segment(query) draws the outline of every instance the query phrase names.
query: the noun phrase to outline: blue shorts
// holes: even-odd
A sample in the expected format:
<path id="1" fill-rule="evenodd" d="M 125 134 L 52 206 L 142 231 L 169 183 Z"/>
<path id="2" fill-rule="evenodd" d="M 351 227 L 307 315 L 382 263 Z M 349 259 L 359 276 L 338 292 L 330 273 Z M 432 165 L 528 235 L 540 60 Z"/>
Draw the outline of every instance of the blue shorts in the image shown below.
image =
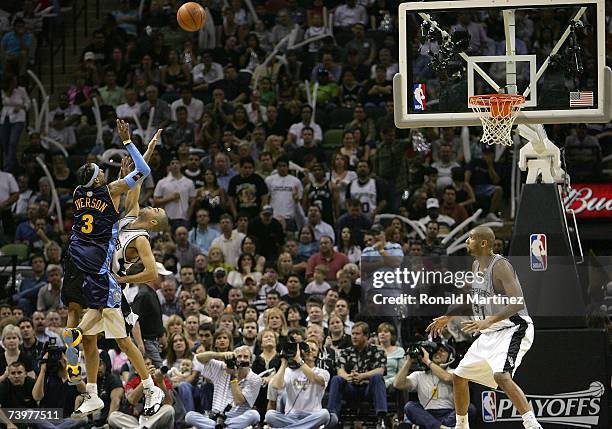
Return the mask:
<path id="1" fill-rule="evenodd" d="M 120 286 L 110 272 L 110 271 L 103 274 L 95 273 L 88 273 L 84 272 L 77 267 L 72 260 L 68 252 L 64 264 L 64 275 L 61 293 L 62 300 L 66 306 L 72 302 L 79 304 L 83 308 L 116 308 L 121 307 L 122 291 Z"/>
<path id="2" fill-rule="evenodd" d="M 496 185 L 488 184 L 483 184 L 481 185 L 474 185 L 474 190 L 475 196 L 480 197 L 491 197 L 494 193 L 496 191 L 497 187 Z"/>

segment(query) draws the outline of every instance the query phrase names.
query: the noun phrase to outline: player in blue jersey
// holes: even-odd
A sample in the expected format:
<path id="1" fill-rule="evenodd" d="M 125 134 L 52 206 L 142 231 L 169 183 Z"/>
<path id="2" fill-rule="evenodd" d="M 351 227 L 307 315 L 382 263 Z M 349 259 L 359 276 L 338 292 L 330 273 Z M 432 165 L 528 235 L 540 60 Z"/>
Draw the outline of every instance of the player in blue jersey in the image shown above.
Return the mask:
<path id="1" fill-rule="evenodd" d="M 114 338 L 123 352 L 128 356 L 142 380 L 145 397 L 145 415 L 152 415 L 159 409 L 164 396 L 163 391 L 154 385 L 144 362 L 143 356 L 128 336 L 121 306 L 123 294 L 119 283 L 112 274 L 110 265 L 118 232 L 120 199 L 122 194 L 135 187 L 151 172 L 142 155 L 130 140 L 129 126 L 125 121 L 117 120 L 117 127 L 119 135 L 134 162 L 135 169 L 125 177 L 107 184 L 105 175 L 97 165 L 92 163 L 82 166 L 76 174 L 80 184 L 75 190 L 73 198 L 74 210 L 74 225 L 65 262 L 65 275 L 62 287 L 62 298 L 69 308 L 68 328 L 63 335 L 66 345 L 71 379 L 78 375 L 78 354 L 76 348 L 86 333 L 104 330 L 106 338 Z M 85 399 L 79 410 L 79 415 L 88 415 L 105 406 L 97 394 L 97 384 L 87 382 Z M 86 361 L 97 363 L 99 358 L 97 347 L 86 347 Z M 157 142 L 158 132 L 146 151 L 152 152 Z M 82 308 L 88 309 L 76 328 Z M 157 211 L 151 210 L 151 216 L 158 216 Z"/>

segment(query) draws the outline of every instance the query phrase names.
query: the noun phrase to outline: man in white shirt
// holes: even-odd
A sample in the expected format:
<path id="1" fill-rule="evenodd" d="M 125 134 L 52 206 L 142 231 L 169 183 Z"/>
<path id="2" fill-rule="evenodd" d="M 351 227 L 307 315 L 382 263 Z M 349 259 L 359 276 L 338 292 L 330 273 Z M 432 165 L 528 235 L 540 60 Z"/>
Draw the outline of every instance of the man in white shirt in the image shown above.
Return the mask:
<path id="1" fill-rule="evenodd" d="M 287 141 L 290 145 L 299 147 L 303 146 L 302 129 L 306 126 L 310 126 L 313 130 L 315 144 L 320 144 L 322 140 L 323 136 L 321 128 L 317 123 L 311 123 L 313 108 L 306 104 L 302 106 L 301 116 L 303 121 L 291 125 L 287 137 Z"/>
<path id="2" fill-rule="evenodd" d="M 270 195 L 270 203 L 277 218 L 284 222 L 285 226 L 285 230 L 294 231 L 296 228 L 295 217 L 297 206 L 303 195 L 303 187 L 301 181 L 296 177 L 289 174 L 289 161 L 287 157 L 283 156 L 277 159 L 276 164 L 276 173 L 269 176 L 265 179 Z"/>
<path id="3" fill-rule="evenodd" d="M 219 63 L 213 62 L 212 55 L 209 51 L 202 54 L 202 62 L 194 67 L 192 71 L 192 75 L 194 84 L 193 91 L 206 91 L 209 89 L 209 85 L 223 79 L 224 75 L 223 67 Z"/>
<path id="4" fill-rule="evenodd" d="M 250 367 L 252 355 L 249 346 L 240 346 L 235 351 L 222 353 L 212 352 L 205 352 L 197 354 L 193 361 L 193 370 L 199 372 L 215 386 L 212 404 L 212 413 L 226 415 L 223 427 L 232 428 L 245 428 L 257 425 L 260 420 L 259 413 L 253 407 L 260 391 L 262 381 L 260 377 L 252 371 Z M 210 429 L 216 427 L 216 421 L 197 412 L 191 410 L 185 417 L 185 422 L 190 426 L 194 426 L 198 429 Z M 231 408 L 226 413 L 226 408 Z"/>
<path id="5" fill-rule="evenodd" d="M 221 248 L 226 263 L 236 266 L 237 260 L 241 253 L 241 243 L 245 236 L 246 235 L 233 229 L 233 218 L 228 214 L 224 214 L 220 216 L 219 227 L 221 235 L 214 239 L 211 244 L 210 247 L 216 246 Z"/>
<path id="6" fill-rule="evenodd" d="M 126 90 L 125 95 L 126 103 L 120 104 L 116 109 L 117 118 L 121 119 L 132 124 L 135 123 L 135 117 L 139 117 L 140 113 L 140 104 L 137 100 L 137 94 L 135 90 L 130 88 Z"/>
<path id="7" fill-rule="evenodd" d="M 283 412 L 270 410 L 266 413 L 265 420 L 273 428 L 289 427 L 317 428 L 328 425 L 330 418 L 329 412 L 322 407 L 322 401 L 330 376 L 329 372 L 315 366 L 319 350 L 317 343 L 313 341 L 295 344 L 296 352 L 295 357 L 283 357 L 281 365 L 277 373 L 271 381 L 271 388 L 278 390 L 285 389 L 287 398 Z M 308 346 L 303 349 L 303 345 Z"/>
<path id="8" fill-rule="evenodd" d="M 175 101 L 171 105 L 171 110 L 172 120 L 175 121 L 177 120 L 176 113 L 176 109 L 180 106 L 184 106 L 187 110 L 188 114 L 187 121 L 190 123 L 197 123 L 202 116 L 204 108 L 204 104 L 201 100 L 193 98 L 192 95 L 191 86 L 186 85 L 181 88 L 181 98 Z"/>
<path id="9" fill-rule="evenodd" d="M 181 172 L 181 167 L 179 160 L 174 157 L 168 166 L 169 174 L 158 182 L 153 193 L 155 205 L 164 208 L 167 214 L 173 229 L 182 225 L 189 227 L 189 219 L 196 193 L 195 187 L 192 180 L 184 176 Z"/>
<path id="10" fill-rule="evenodd" d="M 346 4 L 338 6 L 335 10 L 334 15 L 334 26 L 346 29 L 348 31 L 352 25 L 357 23 L 368 24 L 368 15 L 366 10 L 362 5 L 357 4 L 356 0 L 346 0 Z"/>

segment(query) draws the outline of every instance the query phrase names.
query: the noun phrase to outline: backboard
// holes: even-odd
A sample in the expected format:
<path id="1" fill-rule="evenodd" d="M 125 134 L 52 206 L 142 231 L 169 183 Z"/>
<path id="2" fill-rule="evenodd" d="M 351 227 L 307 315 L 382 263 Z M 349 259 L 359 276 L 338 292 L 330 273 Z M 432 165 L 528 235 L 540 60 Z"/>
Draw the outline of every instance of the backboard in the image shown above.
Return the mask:
<path id="1" fill-rule="evenodd" d="M 458 0 L 402 3 L 399 8 L 399 72 L 394 78 L 395 123 L 398 128 L 475 125 L 481 122 L 468 103 L 469 96 L 497 93 L 521 94 L 527 99 L 515 123 L 546 124 L 550 123 L 609 122 L 612 118 L 612 72 L 605 65 L 605 0 Z"/>

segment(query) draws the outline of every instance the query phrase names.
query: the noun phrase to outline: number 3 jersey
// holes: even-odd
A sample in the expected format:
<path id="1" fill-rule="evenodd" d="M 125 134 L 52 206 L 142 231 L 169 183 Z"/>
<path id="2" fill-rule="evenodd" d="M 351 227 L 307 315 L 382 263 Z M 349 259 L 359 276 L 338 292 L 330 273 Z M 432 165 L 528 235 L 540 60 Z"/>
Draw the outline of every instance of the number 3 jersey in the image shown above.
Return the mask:
<path id="1" fill-rule="evenodd" d="M 128 216 L 123 218 L 119 222 L 119 232 L 118 232 L 115 246 L 115 250 L 112 262 L 112 272 L 123 277 L 131 265 L 139 261 L 140 257 L 138 256 L 130 261 L 125 252 L 130 244 L 141 235 L 149 239 L 149 235 L 147 231 L 143 229 L 129 229 L 129 225 L 137 218 L 133 216 Z"/>
<path id="2" fill-rule="evenodd" d="M 73 196 L 74 222 L 68 250 L 72 261 L 76 267 L 86 273 L 99 274 L 109 273 L 111 259 L 114 253 L 120 215 L 113 203 L 108 186 L 101 186 L 93 188 L 84 188 L 80 186 L 75 189 Z"/>

